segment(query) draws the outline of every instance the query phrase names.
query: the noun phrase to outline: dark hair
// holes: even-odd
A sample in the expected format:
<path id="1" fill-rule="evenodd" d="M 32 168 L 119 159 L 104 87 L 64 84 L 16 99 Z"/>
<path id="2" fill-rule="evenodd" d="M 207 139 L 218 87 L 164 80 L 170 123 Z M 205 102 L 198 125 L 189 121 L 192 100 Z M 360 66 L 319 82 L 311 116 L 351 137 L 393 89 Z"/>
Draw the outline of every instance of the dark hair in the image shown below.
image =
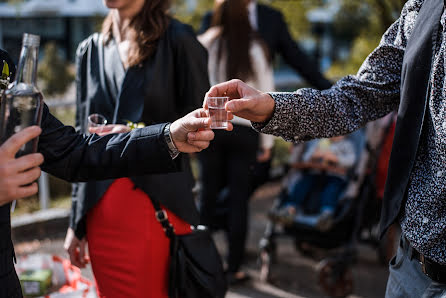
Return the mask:
<path id="1" fill-rule="evenodd" d="M 244 80 L 249 79 L 253 74 L 253 69 L 250 54 L 250 47 L 253 40 L 260 41 L 264 50 L 266 57 L 268 57 L 266 48 L 256 33 L 252 28 L 249 20 L 247 4 L 249 0 L 227 0 L 217 5 L 214 11 L 212 26 L 221 26 L 221 40 L 218 51 L 218 59 L 221 59 L 222 54 L 226 53 L 227 57 L 226 66 L 226 73 L 227 79 L 238 78 Z"/>
<path id="2" fill-rule="evenodd" d="M 157 46 L 157 42 L 167 29 L 170 19 L 167 12 L 170 7 L 170 0 L 145 0 L 143 7 L 130 23 L 129 28 L 132 32 L 132 38 L 128 56 L 128 65 L 131 66 L 137 65 L 141 63 L 146 59 L 153 54 Z M 102 31 L 105 43 L 107 43 L 112 37 L 113 18 L 110 12 L 102 24 Z"/>

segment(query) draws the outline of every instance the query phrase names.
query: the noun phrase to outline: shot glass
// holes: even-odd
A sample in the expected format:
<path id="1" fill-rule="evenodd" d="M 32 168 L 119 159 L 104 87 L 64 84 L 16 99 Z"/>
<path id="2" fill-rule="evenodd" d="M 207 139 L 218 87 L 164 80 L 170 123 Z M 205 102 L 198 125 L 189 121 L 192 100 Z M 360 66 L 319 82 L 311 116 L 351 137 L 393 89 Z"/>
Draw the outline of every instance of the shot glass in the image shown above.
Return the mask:
<path id="1" fill-rule="evenodd" d="M 103 115 L 99 114 L 92 114 L 88 116 L 88 131 L 90 131 L 90 128 L 100 127 L 104 127 L 107 123 L 107 119 Z"/>
<path id="2" fill-rule="evenodd" d="M 211 124 L 210 128 L 213 129 L 227 129 L 228 127 L 228 119 L 227 112 L 225 109 L 225 105 L 228 101 L 230 97 L 207 97 L 207 103 L 209 110 L 209 116 L 211 119 Z"/>

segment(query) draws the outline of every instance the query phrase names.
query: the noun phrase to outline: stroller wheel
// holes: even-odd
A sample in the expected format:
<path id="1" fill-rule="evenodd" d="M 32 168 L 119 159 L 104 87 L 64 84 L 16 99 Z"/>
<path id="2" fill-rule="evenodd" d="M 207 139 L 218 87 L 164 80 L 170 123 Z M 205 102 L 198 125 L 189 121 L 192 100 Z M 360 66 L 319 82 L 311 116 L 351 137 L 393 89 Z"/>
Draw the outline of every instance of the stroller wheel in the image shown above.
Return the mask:
<path id="1" fill-rule="evenodd" d="M 325 293 L 331 297 L 345 297 L 351 294 L 353 290 L 353 279 L 351 269 L 347 267 L 346 263 L 338 260 L 330 259 L 325 259 L 320 262 L 317 269 L 318 275 L 318 279 L 321 286 Z"/>
<path id="2" fill-rule="evenodd" d="M 267 282 L 269 279 L 270 272 L 272 259 L 271 253 L 266 249 L 262 249 L 260 252 L 259 258 L 260 264 L 260 280 L 263 282 Z"/>

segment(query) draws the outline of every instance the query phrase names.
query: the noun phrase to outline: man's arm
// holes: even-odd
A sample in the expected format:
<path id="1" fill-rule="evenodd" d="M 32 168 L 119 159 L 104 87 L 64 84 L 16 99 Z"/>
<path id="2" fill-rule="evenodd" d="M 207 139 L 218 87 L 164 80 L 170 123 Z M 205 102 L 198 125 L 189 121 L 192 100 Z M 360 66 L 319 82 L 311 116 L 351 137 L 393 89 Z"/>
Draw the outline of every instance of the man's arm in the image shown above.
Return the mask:
<path id="1" fill-rule="evenodd" d="M 291 37 L 286 24 L 281 13 L 277 11 L 278 27 L 277 33 L 279 36 L 279 45 L 278 49 L 285 62 L 289 65 L 298 73 L 310 84 L 314 87 L 321 90 L 331 88 L 329 87 L 333 84 L 325 78 L 319 71 L 319 68 L 317 62 L 306 54 Z"/>
<path id="2" fill-rule="evenodd" d="M 165 124 L 154 125 L 134 130 L 128 133 L 107 135 L 102 137 L 94 134 L 89 136 L 77 134 L 72 127 L 65 126 L 58 120 L 50 114 L 48 109 L 45 105 L 42 123 L 42 132 L 39 143 L 39 151 L 45 156 L 45 162 L 42 169 L 60 178 L 70 181 L 82 181 L 106 179 L 156 173 L 165 173 L 178 170 L 176 162 L 171 157 L 164 133 Z M 207 129 L 209 125 L 209 120 L 203 110 L 197 110 L 172 123 L 170 131 L 173 141 L 179 151 L 188 153 L 200 151 L 208 146 L 214 135 L 212 131 Z"/>
<path id="3" fill-rule="evenodd" d="M 398 107 L 400 96 L 401 68 L 405 49 L 413 29 L 412 22 L 417 15 L 422 3 L 420 1 L 412 0 L 407 3 L 403 9 L 401 16 L 385 33 L 379 45 L 367 58 L 356 75 L 343 78 L 328 90 L 300 89 L 293 93 L 276 93 L 266 94 L 256 90 L 238 80 L 234 80 L 217 85 L 211 88 L 207 96 L 221 96 L 225 94 L 233 99 L 226 104 L 226 109 L 236 115 L 258 123 L 252 125 L 261 132 L 280 136 L 289 141 L 300 141 L 346 134 L 354 131 L 369 121 L 380 118 Z"/>

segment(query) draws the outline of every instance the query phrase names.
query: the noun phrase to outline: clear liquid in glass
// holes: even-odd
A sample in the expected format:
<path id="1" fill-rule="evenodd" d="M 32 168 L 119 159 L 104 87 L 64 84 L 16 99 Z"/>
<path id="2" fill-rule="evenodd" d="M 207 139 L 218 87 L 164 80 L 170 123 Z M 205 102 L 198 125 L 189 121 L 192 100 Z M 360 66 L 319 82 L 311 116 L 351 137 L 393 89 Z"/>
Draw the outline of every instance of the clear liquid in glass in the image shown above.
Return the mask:
<path id="1" fill-rule="evenodd" d="M 7 90 L 4 94 L 2 99 L 1 110 L 2 119 L 0 125 L 0 143 L 4 142 L 14 134 L 30 126 L 36 125 L 40 126 L 42 117 L 43 105 L 43 97 L 41 93 L 30 86 L 26 84 L 17 84 L 13 89 Z M 16 156 L 17 157 L 37 152 L 38 140 L 38 136 L 21 147 Z"/>

